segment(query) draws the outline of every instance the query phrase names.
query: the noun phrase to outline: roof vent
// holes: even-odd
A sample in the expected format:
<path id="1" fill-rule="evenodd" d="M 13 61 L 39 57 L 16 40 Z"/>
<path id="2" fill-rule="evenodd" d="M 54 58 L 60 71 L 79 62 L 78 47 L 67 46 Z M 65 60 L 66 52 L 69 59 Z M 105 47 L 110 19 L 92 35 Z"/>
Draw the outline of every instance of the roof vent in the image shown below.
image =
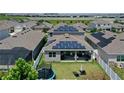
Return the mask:
<path id="1" fill-rule="evenodd" d="M 124 39 L 120 39 L 120 41 L 124 41 Z"/>
<path id="2" fill-rule="evenodd" d="M 118 35 L 113 35 L 115 37 Z"/>
<path id="3" fill-rule="evenodd" d="M 23 35 L 25 33 L 20 33 Z"/>
<path id="4" fill-rule="evenodd" d="M 3 43 L 1 42 L 0 42 L 1 45 Z"/>
<path id="5" fill-rule="evenodd" d="M 18 37 L 14 35 L 15 36 L 11 36 L 14 38 Z"/>
<path id="6" fill-rule="evenodd" d="M 65 38 L 69 38 L 69 34 L 67 32 L 65 35 Z"/>

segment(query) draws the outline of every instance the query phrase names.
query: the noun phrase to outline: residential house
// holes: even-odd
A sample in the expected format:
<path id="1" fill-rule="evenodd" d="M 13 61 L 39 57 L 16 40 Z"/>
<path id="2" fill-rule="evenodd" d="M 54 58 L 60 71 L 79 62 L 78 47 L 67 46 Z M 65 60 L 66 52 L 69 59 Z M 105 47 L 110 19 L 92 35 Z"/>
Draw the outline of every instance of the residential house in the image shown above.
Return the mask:
<path id="1" fill-rule="evenodd" d="M 112 27 L 112 22 L 105 20 L 94 20 L 96 21 L 92 21 L 89 26 L 90 29 L 93 29 L 102 30 L 100 31 L 105 30 L 111 31 Z"/>
<path id="2" fill-rule="evenodd" d="M 115 32 L 124 32 L 124 25 L 123 25 L 119 23 L 114 23 L 112 26 L 112 31 Z"/>
<path id="3" fill-rule="evenodd" d="M 74 25 L 69 25 L 62 23 L 60 23 L 49 31 L 49 36 L 47 44 L 44 46 L 43 51 L 44 49 L 45 60 L 51 62 L 51 61 L 55 61 L 59 62 L 62 61 L 71 60 L 76 61 L 83 60 L 87 61 L 92 59 L 93 58 L 92 53 L 93 53 L 92 48 L 86 41 L 85 43 L 84 36 L 85 38 L 84 33 L 84 31 L 77 27 L 72 26 Z"/>
<path id="4" fill-rule="evenodd" d="M 17 58 L 22 58 L 28 61 L 36 58 L 40 51 L 43 46 L 43 43 L 42 43 L 44 35 L 41 31 L 34 31 L 26 30 L 22 32 L 20 32 L 7 38 L 0 41 L 0 68 L 6 68 L 8 65 L 11 66 L 15 64 L 15 60 L 19 59 Z"/>
<path id="5" fill-rule="evenodd" d="M 88 26 L 82 23 L 78 23 L 74 24 L 74 25 L 80 28 L 85 31 L 89 31 Z"/>
<path id="6" fill-rule="evenodd" d="M 123 66 L 124 68 L 124 33 L 118 34 L 108 31 L 104 32 L 97 32 L 90 35 L 87 35 L 85 39 L 86 39 L 86 40 L 97 52 L 96 58 L 100 58 L 99 57 L 103 60 L 104 60 L 104 62 L 108 64 L 113 63 L 115 63 L 119 65 L 119 66 Z"/>

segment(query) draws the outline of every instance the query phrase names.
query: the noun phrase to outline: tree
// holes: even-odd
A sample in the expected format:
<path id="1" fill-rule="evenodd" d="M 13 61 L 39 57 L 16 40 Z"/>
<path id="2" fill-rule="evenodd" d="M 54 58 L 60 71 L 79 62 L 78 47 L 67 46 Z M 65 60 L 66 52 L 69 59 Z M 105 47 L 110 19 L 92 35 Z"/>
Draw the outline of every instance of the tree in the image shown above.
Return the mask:
<path id="1" fill-rule="evenodd" d="M 112 32 L 116 32 L 116 30 L 113 26 L 112 28 Z"/>
<path id="2" fill-rule="evenodd" d="M 43 23 L 45 21 L 43 20 L 37 20 L 39 21 L 35 24 L 39 25 Z"/>
<path id="3" fill-rule="evenodd" d="M 95 33 L 93 32 L 97 32 L 97 30 L 98 29 L 94 28 L 93 29 L 92 28 L 90 32 Z"/>
<path id="4" fill-rule="evenodd" d="M 38 72 L 33 68 L 31 64 L 29 64 L 23 59 L 19 58 L 16 62 L 15 66 L 11 68 L 8 72 L 8 75 L 2 78 L 4 80 L 33 80 L 38 79 Z"/>

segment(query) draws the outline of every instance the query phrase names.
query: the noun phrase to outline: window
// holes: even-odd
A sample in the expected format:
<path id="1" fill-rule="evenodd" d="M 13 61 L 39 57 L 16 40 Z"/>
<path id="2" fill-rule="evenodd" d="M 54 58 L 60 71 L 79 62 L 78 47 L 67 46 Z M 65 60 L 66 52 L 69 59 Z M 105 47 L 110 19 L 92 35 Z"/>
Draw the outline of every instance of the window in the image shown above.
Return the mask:
<path id="1" fill-rule="evenodd" d="M 49 52 L 49 57 L 52 57 L 52 52 Z"/>
<path id="2" fill-rule="evenodd" d="M 124 55 L 120 55 L 118 56 L 117 57 L 117 61 L 124 61 Z"/>
<path id="3" fill-rule="evenodd" d="M 100 26 L 100 24 L 97 25 Z"/>
<path id="4" fill-rule="evenodd" d="M 124 61 L 124 55 L 121 56 L 121 61 Z"/>
<path id="5" fill-rule="evenodd" d="M 53 52 L 53 57 L 56 57 L 56 52 Z"/>
<path id="6" fill-rule="evenodd" d="M 49 52 L 49 57 L 56 57 L 56 52 Z"/>
<path id="7" fill-rule="evenodd" d="M 117 61 L 120 61 L 120 56 L 117 56 Z"/>
<path id="8" fill-rule="evenodd" d="M 50 37 L 52 37 L 52 33 L 50 33 Z"/>

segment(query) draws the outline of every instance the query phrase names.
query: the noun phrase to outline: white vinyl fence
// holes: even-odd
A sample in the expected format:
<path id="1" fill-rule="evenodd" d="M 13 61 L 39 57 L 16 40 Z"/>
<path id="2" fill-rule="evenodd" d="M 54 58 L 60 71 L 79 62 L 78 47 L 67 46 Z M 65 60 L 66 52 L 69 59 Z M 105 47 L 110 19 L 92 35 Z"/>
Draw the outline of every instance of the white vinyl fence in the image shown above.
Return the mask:
<path id="1" fill-rule="evenodd" d="M 99 58 L 98 62 L 108 75 L 109 76 L 111 80 L 121 80 L 119 76 L 106 64 L 101 58 Z"/>

